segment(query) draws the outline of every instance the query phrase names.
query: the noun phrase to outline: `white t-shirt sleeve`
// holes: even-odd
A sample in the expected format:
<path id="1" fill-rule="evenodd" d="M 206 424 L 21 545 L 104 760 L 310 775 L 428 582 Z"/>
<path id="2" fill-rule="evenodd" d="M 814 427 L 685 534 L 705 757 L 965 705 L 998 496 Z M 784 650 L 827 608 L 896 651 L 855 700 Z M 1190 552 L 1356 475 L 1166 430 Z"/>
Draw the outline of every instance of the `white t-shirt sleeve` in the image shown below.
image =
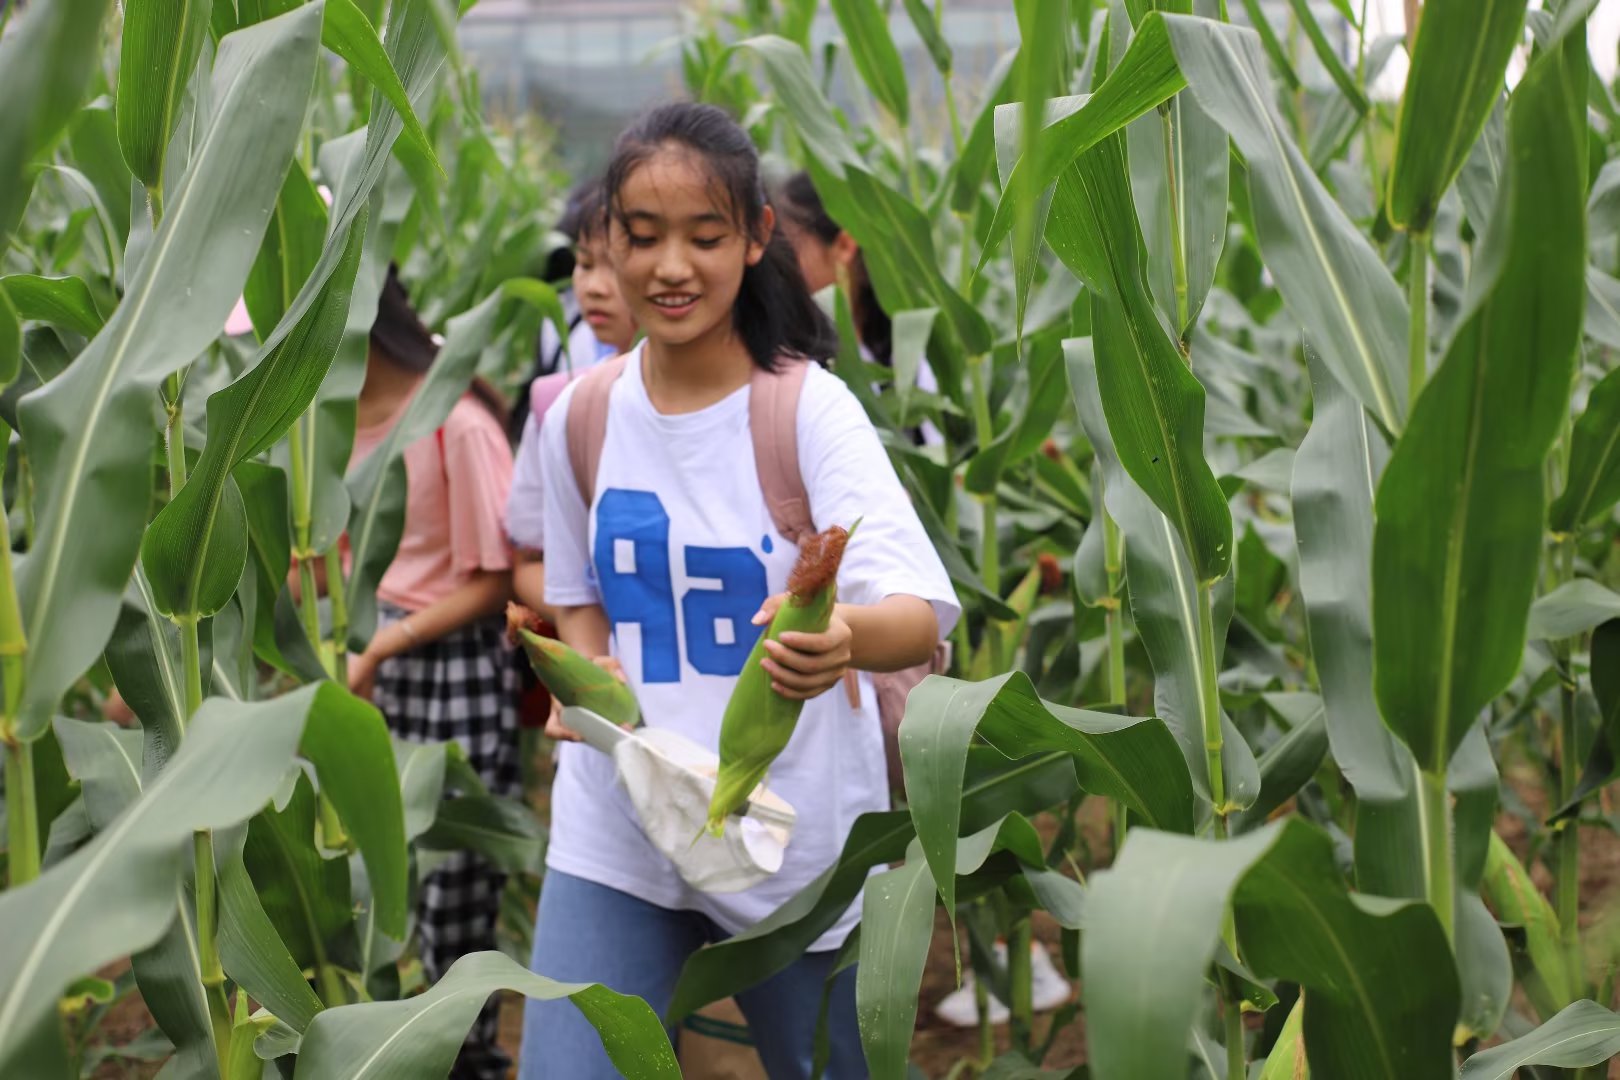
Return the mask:
<path id="1" fill-rule="evenodd" d="M 591 571 L 588 507 L 576 484 L 567 451 L 566 421 L 575 384 L 570 384 L 547 413 L 540 427 L 540 469 L 554 481 L 543 484 L 544 528 L 546 565 L 545 598 L 549 604 L 569 607 L 601 602 Z"/>
<path id="2" fill-rule="evenodd" d="M 526 416 L 514 463 L 513 478 L 506 509 L 506 526 L 508 535 L 515 546 L 536 551 L 544 550 L 544 486 L 542 482 L 540 425 L 531 411 Z"/>
<path id="3" fill-rule="evenodd" d="M 891 595 L 914 595 L 932 603 L 942 638 L 953 629 L 961 609 L 946 572 L 880 442 L 876 431 L 856 398 L 837 377 L 819 368 L 809 370 L 799 404 L 797 436 L 800 466 L 811 506 L 811 517 L 821 527 L 861 523 L 846 552 L 838 577 L 840 601 L 872 605 Z"/>

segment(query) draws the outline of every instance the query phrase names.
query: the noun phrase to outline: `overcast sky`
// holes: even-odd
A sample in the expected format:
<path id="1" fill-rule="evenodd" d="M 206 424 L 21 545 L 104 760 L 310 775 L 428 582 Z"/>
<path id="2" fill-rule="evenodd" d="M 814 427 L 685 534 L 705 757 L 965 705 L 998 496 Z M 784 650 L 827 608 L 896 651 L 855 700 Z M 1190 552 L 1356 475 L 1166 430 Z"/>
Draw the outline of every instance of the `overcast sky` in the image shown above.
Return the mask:
<path id="1" fill-rule="evenodd" d="M 1588 45 L 1598 70 L 1608 80 L 1614 79 L 1617 60 L 1617 44 L 1620 40 L 1620 0 L 1600 0 L 1588 24 Z M 1370 0 L 1367 22 L 1370 41 L 1386 33 L 1400 33 L 1404 31 L 1403 0 Z M 1375 89 L 1379 96 L 1392 98 L 1399 95 L 1406 76 L 1407 60 L 1403 51 L 1396 50 Z M 1352 3 L 1352 10 L 1359 10 L 1359 4 Z"/>

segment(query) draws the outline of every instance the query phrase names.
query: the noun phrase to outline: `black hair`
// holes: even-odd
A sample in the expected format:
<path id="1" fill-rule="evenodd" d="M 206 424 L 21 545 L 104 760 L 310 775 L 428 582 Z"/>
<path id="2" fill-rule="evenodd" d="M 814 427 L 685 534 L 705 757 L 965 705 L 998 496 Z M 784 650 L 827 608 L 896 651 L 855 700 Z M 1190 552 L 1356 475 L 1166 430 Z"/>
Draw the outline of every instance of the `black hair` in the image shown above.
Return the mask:
<path id="1" fill-rule="evenodd" d="M 609 213 L 625 225 L 619 194 L 630 173 L 666 145 L 688 149 L 703 158 L 714 186 L 724 191 L 734 223 L 750 236 L 762 239 L 765 254 L 757 263 L 746 268 L 733 311 L 734 327 L 756 365 L 773 371 L 777 357 L 786 353 L 822 362 L 837 352 L 837 336 L 833 325 L 811 297 L 790 244 L 778 229 L 762 237 L 766 196 L 760 177 L 759 154 L 746 132 L 722 110 L 713 105 L 685 102 L 659 106 L 644 114 L 620 135 L 602 186 Z"/>
<path id="2" fill-rule="evenodd" d="M 781 216 L 812 235 L 824 245 L 834 244 L 843 229 L 828 213 L 807 171 L 798 171 L 779 186 L 775 202 Z M 862 256 L 858 252 L 851 268 L 852 301 L 861 341 L 874 358 L 887 367 L 892 364 L 892 323 L 876 296 Z"/>
<path id="3" fill-rule="evenodd" d="M 593 178 L 581 182 L 569 191 L 555 229 L 567 239 L 567 243 L 552 250 L 548 255 L 544 270 L 544 280 L 551 282 L 563 281 L 572 275 L 575 261 L 574 249 L 579 240 L 582 209 L 587 202 L 600 203 L 600 179 Z"/>
<path id="4" fill-rule="evenodd" d="M 387 362 L 412 373 L 424 374 L 436 360 L 439 347 L 432 334 L 418 315 L 398 274 L 397 266 L 391 263 L 378 301 L 377 313 L 370 331 L 370 343 Z M 499 392 L 482 377 L 474 377 L 470 389 L 476 399 L 505 426 L 506 407 Z"/>
<path id="5" fill-rule="evenodd" d="M 609 223 L 607 202 L 601 178 L 580 187 L 570 205 L 571 215 L 567 220 L 568 227 L 567 234 L 575 248 L 594 238 L 605 239 Z"/>

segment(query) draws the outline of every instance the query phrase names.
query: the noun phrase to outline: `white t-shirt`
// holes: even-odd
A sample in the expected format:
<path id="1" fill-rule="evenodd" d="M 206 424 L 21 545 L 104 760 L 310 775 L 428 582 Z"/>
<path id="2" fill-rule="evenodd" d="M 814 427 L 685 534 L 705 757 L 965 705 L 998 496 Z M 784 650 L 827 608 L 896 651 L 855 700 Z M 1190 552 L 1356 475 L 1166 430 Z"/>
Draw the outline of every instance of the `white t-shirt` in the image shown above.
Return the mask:
<path id="1" fill-rule="evenodd" d="M 506 508 L 506 525 L 508 537 L 515 546 L 536 551 L 544 550 L 544 490 L 541 471 L 540 426 L 531 409 L 526 415 L 518 449 L 514 457 L 514 471 Z M 618 352 L 613 346 L 604 345 L 597 340 L 588 323 L 581 321 L 570 336 L 570 359 L 560 371 L 567 371 L 570 361 L 572 377 L 577 377 Z M 553 348 L 557 336 L 548 321 L 543 327 L 550 331 Z"/>
<path id="2" fill-rule="evenodd" d="M 639 346 L 612 390 L 595 504 L 590 513 L 572 481 L 546 484 L 546 599 L 556 605 L 603 604 L 614 630 L 612 652 L 622 662 L 648 725 L 671 728 L 702 745 L 717 748 L 722 715 L 758 631 L 749 622 L 765 597 L 783 591 L 798 550 L 776 532 L 760 491 L 749 427 L 747 386 L 699 412 L 670 416 L 656 412 L 644 389 Z M 553 794 L 548 866 L 640 897 L 665 908 L 700 910 L 731 934 L 747 929 L 791 897 L 833 863 L 857 815 L 889 807 L 884 752 L 871 679 L 861 676 L 862 707 L 853 710 L 840 687 L 807 702 L 791 741 L 771 768 L 766 784 L 796 809 L 797 822 L 782 870 L 743 893 L 711 895 L 693 891 L 645 837 L 608 757 L 583 744 L 562 745 Z M 852 604 L 873 604 L 900 593 L 931 601 L 943 636 L 953 628 L 960 610 L 948 577 L 864 411 L 840 380 L 818 367 L 807 372 L 796 420 L 800 468 L 817 526 L 861 522 L 838 574 L 839 599 Z M 546 415 L 541 436 L 543 468 L 553 477 L 570 477 L 565 432 L 572 385 Z M 859 899 L 811 949 L 837 949 L 859 918 Z"/>

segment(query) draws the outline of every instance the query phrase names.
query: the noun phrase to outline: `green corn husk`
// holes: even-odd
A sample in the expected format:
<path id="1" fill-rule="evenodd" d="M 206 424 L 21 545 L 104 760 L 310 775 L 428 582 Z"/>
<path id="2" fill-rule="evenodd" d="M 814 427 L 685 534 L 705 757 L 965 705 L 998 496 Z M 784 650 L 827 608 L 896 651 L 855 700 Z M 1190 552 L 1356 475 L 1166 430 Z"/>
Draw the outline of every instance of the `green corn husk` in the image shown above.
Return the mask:
<path id="1" fill-rule="evenodd" d="M 614 676 L 560 641 L 536 633 L 528 627 L 535 621 L 532 614 L 516 605 L 509 605 L 509 633 L 523 648 L 535 673 L 551 694 L 564 705 L 585 708 L 622 727 L 634 727 L 640 722 L 639 706 L 629 687 Z"/>
<path id="2" fill-rule="evenodd" d="M 707 831 L 716 837 L 723 834 L 725 817 L 739 810 L 766 775 L 769 765 L 787 747 L 805 702 L 784 697 L 771 689 L 771 676 L 761 666 L 767 640 L 779 640 L 784 632 L 822 633 L 829 627 L 836 599 L 836 575 L 851 531 L 835 526 L 805 541 L 788 584 L 788 595 L 753 648 L 735 686 L 722 721 L 717 779 L 708 812 Z"/>

